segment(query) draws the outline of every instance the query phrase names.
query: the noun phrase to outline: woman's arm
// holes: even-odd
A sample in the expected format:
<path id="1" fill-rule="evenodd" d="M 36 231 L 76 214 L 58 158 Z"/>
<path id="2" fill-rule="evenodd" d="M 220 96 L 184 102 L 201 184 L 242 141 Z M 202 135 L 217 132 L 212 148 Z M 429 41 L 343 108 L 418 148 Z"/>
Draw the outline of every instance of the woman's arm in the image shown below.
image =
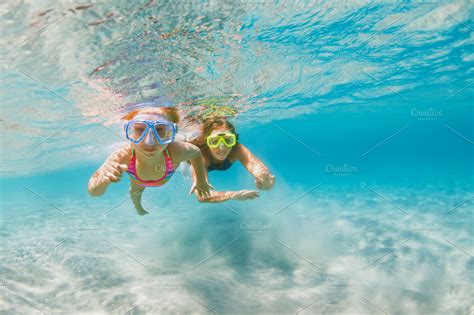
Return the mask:
<path id="1" fill-rule="evenodd" d="M 255 184 L 258 189 L 267 190 L 271 189 L 274 186 L 275 178 L 274 176 L 262 162 L 256 157 L 243 145 L 239 143 L 237 144 L 232 153 L 235 158 L 239 160 L 244 166 L 255 178 Z"/>
<path id="2" fill-rule="evenodd" d="M 259 195 L 258 191 L 252 190 L 243 190 L 239 191 L 210 191 L 209 195 L 208 197 L 198 196 L 197 197 L 200 202 L 212 203 L 216 203 L 223 202 L 230 200 L 239 200 L 241 201 L 246 200 L 250 200 L 260 196 Z"/>
<path id="3" fill-rule="evenodd" d="M 240 191 L 210 191 L 208 196 L 201 196 L 196 193 L 196 196 L 199 202 L 216 203 L 223 202 L 229 200 L 246 200 L 253 199 L 259 196 L 258 191 L 246 190 Z M 192 172 L 193 180 L 196 181 L 196 175 L 192 167 Z M 208 173 L 205 167 L 205 172 L 206 180 L 208 177 Z"/>
<path id="4" fill-rule="evenodd" d="M 131 152 L 130 151 L 131 148 L 129 144 L 126 144 L 109 155 L 105 162 L 99 168 L 91 177 L 88 183 L 88 191 L 91 196 L 99 196 L 105 193 L 106 189 L 111 183 L 120 181 L 122 173 L 127 171 L 128 168 L 127 161 L 130 157 Z"/>

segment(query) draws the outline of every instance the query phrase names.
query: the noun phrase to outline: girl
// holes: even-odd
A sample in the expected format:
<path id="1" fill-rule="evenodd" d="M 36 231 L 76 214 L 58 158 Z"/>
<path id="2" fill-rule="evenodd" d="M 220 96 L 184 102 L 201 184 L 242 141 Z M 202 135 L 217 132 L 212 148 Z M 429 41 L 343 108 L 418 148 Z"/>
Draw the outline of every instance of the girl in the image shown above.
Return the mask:
<path id="1" fill-rule="evenodd" d="M 132 201 L 139 215 L 143 215 L 149 213 L 141 206 L 141 196 L 145 187 L 159 187 L 165 184 L 170 179 L 181 162 L 190 160 L 195 174 L 194 181 L 190 194 L 195 191 L 200 198 L 206 198 L 209 194 L 209 190 L 214 188 L 207 181 L 204 170 L 202 155 L 199 149 L 190 143 L 178 142 L 173 142 L 177 131 L 177 124 L 180 118 L 175 107 L 148 107 L 132 111 L 121 118 L 125 121 L 124 128 L 125 134 L 130 143 L 124 145 L 111 154 L 104 163 L 93 175 L 89 180 L 88 191 L 93 196 L 99 196 L 105 193 L 108 186 L 121 180 L 122 173 L 127 172 L 130 177 L 130 193 Z"/>
<path id="2" fill-rule="evenodd" d="M 200 148 L 203 155 L 205 170 L 205 177 L 207 181 L 209 171 L 224 171 L 230 168 L 235 161 L 240 161 L 250 174 L 254 176 L 257 189 L 262 190 L 268 190 L 272 188 L 274 184 L 275 178 L 265 165 L 256 157 L 242 144 L 238 142 L 238 136 L 233 125 L 224 118 L 214 118 L 208 120 L 203 123 L 200 136 L 191 142 Z M 213 191 L 205 195 L 197 195 L 199 201 L 204 202 L 222 202 L 228 200 L 247 200 L 259 197 L 259 192 L 255 190 L 243 190 L 239 191 Z M 200 175 L 193 171 L 193 179 Z"/>

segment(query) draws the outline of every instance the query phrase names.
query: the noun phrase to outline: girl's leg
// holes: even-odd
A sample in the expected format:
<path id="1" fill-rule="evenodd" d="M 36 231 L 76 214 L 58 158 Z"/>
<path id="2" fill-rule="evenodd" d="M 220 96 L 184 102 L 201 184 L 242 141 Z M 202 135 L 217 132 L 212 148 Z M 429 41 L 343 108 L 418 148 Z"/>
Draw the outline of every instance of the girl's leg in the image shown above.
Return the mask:
<path id="1" fill-rule="evenodd" d="M 134 205 L 136 210 L 139 215 L 144 215 L 149 213 L 142 207 L 141 202 L 142 194 L 145 188 L 134 184 L 132 182 L 130 189 L 130 193 L 131 199 Z"/>

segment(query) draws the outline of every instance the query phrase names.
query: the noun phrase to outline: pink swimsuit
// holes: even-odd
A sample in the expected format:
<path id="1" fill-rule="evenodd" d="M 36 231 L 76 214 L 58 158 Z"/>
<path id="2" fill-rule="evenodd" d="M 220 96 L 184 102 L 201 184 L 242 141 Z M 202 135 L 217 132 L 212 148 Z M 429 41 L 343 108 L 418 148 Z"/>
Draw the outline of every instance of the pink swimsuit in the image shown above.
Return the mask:
<path id="1" fill-rule="evenodd" d="M 171 159 L 167 148 L 163 153 L 165 158 L 166 168 L 165 175 L 164 173 L 163 177 L 157 180 L 143 180 L 138 177 L 136 169 L 136 161 L 135 152 L 132 147 L 132 156 L 128 167 L 128 171 L 127 171 L 130 176 L 130 180 L 136 184 L 143 187 L 159 187 L 167 183 L 175 171 L 174 166 Z"/>

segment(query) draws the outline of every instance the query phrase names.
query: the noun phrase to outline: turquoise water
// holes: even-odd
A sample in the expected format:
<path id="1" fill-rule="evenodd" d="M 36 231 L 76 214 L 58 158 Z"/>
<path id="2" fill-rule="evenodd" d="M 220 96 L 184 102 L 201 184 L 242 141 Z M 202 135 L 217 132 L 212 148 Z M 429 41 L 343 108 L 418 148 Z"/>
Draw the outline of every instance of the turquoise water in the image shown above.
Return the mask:
<path id="1" fill-rule="evenodd" d="M 0 5 L 2 37 L 1 72 L 2 123 L 1 232 L 1 314 L 212 314 L 470 314 L 473 310 L 473 138 L 473 5 L 460 1 L 364 2 L 321 1 L 285 3 L 264 1 L 212 2 L 28 1 Z M 243 141 L 276 175 L 276 187 L 252 201 L 202 204 L 186 194 L 192 182 L 186 172 L 178 172 L 164 188 L 145 190 L 142 204 L 151 214 L 138 217 L 128 197 L 128 179 L 110 187 L 105 195 L 94 199 L 87 194 L 88 178 L 122 140 L 117 116 L 141 101 L 180 107 L 183 117 L 203 116 L 215 112 L 231 114 Z M 253 189 L 253 180 L 241 165 L 234 165 L 228 172 L 212 172 L 210 182 L 219 190 Z M 187 118 L 180 127 L 186 134 L 193 126 Z"/>

